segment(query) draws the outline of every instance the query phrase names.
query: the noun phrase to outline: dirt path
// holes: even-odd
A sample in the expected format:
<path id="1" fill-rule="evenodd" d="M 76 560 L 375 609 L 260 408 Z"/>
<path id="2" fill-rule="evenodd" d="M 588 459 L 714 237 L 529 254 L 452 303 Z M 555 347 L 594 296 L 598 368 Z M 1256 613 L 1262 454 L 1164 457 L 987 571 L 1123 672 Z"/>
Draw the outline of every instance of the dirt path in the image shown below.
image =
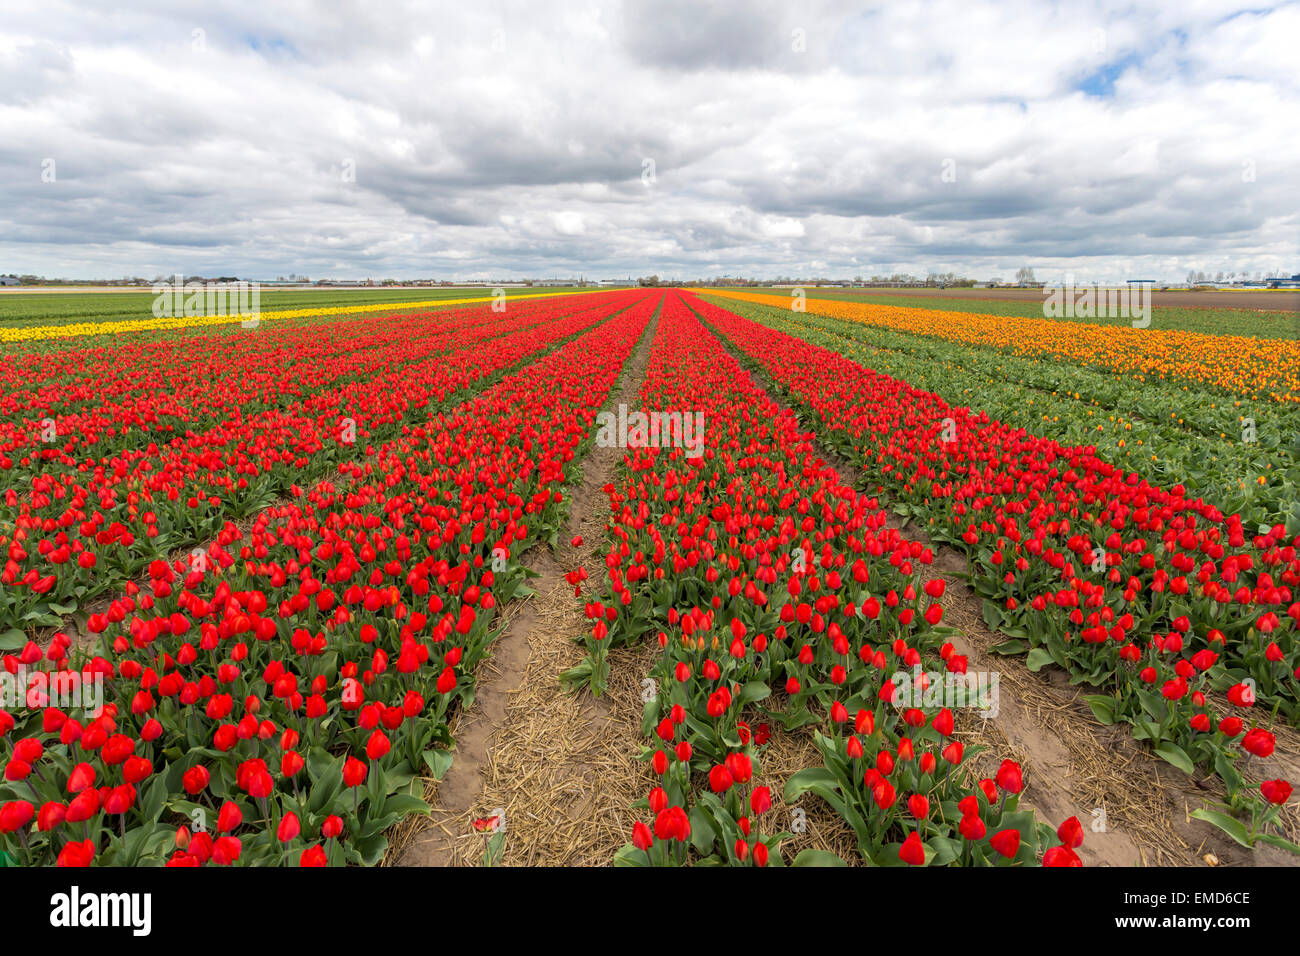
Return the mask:
<path id="1" fill-rule="evenodd" d="M 1081 697 L 1089 691 L 1070 685 L 1066 673 L 1054 670 L 1030 673 L 1021 659 L 992 655 L 988 648 L 1004 640 L 983 622 L 982 600 L 959 575 L 967 574 L 966 556 L 951 547 L 933 544 L 924 530 L 890 515 L 888 524 L 934 550 L 935 560 L 922 578 L 944 577 L 949 585 L 944 597 L 945 624 L 959 629 L 952 642 L 968 659 L 969 672 L 998 673 L 998 715 L 987 719 L 968 711 L 958 711 L 959 738 L 968 743 L 987 747 L 974 764 L 983 775 L 992 776 L 1003 757 L 1018 760 L 1027 773 L 1022 806 L 1036 810 L 1040 818 L 1054 827 L 1070 816 L 1077 816 L 1088 834 L 1078 853 L 1087 866 L 1250 865 L 1296 865 L 1296 857 L 1266 846 L 1247 851 L 1211 825 L 1190 818 L 1190 812 L 1215 800 L 1216 792 L 1199 789 L 1184 773 L 1162 762 L 1132 738 L 1127 725 L 1106 726 L 1098 722 Z M 827 807 L 808 810 L 808 835 L 795 841 L 795 849 L 813 846 L 837 850 L 844 860 L 855 860 L 854 842 L 847 826 Z M 767 769 L 791 771 L 821 764 L 809 736 L 789 735 L 774 750 Z M 786 401 L 784 391 L 716 331 L 722 345 L 779 406 L 795 410 L 805 428 L 814 426 Z M 819 440 L 814 447 L 848 485 L 858 489 L 871 488 L 860 469 L 839 458 Z M 1278 756 L 1285 764 L 1294 764 L 1295 735 L 1280 731 Z"/>
<path id="2" fill-rule="evenodd" d="M 558 549 L 535 548 L 525 563 L 540 575 L 529 582 L 536 594 L 513 607 L 478 685 L 474 706 L 459 717 L 452 731 L 457 742 L 454 762 L 441 782 L 432 782 L 426 795 L 435 809 L 427 821 L 420 819 L 396 837 L 387 863 L 406 866 L 478 865 L 484 850 L 484 838 L 472 829 L 473 819 L 505 811 L 504 865 L 605 865 L 630 837 L 630 804 L 649 789 L 652 771 L 636 759 L 641 739 L 640 679 L 648 670 L 653 647 L 617 649 L 609 654 L 610 677 L 608 693 L 597 700 L 587 692 L 574 695 L 561 688 L 557 676 L 583 659 L 583 646 L 575 643 L 589 627 L 565 574 L 583 565 L 595 579 L 599 572 L 609 509 L 603 487 L 615 478 L 624 450 L 592 446 L 581 464 L 581 480 L 567 493 L 569 508 Z M 658 321 L 653 318 L 611 392 L 604 408 L 636 407 Z M 584 540 L 577 549 L 569 543 L 576 534 Z"/>

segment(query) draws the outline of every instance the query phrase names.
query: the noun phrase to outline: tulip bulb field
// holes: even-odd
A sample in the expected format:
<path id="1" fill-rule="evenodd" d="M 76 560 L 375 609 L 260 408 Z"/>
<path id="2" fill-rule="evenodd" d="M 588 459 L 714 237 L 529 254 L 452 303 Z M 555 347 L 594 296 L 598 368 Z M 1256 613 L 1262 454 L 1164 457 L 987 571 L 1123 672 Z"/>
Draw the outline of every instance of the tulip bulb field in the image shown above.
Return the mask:
<path id="1" fill-rule="evenodd" d="M 0 766 L 0 867 L 476 865 L 1030 867 L 1296 864 L 1300 823 L 1292 787 L 1300 771 L 1300 362 L 1294 340 L 1260 336 L 1246 310 L 1224 310 L 1216 332 L 1156 307 L 1150 328 L 895 304 L 761 289 L 636 288 L 265 312 L 255 324 L 112 318 L 9 325 L 0 356 Z"/>

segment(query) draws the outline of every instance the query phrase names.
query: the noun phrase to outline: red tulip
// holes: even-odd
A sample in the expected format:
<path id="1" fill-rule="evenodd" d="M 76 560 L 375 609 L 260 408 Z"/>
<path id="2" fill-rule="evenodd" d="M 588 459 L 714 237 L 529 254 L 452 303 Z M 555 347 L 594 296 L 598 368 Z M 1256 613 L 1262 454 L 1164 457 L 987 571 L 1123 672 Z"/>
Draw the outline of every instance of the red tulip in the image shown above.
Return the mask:
<path id="1" fill-rule="evenodd" d="M 345 761 L 343 771 L 343 779 L 346 786 L 351 787 L 358 787 L 365 781 L 368 771 L 368 766 L 354 757 L 349 756 Z"/>
<path id="2" fill-rule="evenodd" d="M 9 833 L 17 831 L 27 826 L 33 817 L 35 811 L 33 806 L 30 802 L 23 800 L 16 800 L 4 804 L 0 809 L 0 832 Z"/>
<path id="3" fill-rule="evenodd" d="M 214 863 L 224 866 L 229 865 L 237 861 L 242 851 L 242 844 L 238 838 L 231 836 L 221 836 L 213 842 L 212 854 L 211 858 Z"/>
<path id="4" fill-rule="evenodd" d="M 197 795 L 207 788 L 210 778 L 209 770 L 202 766 L 195 766 L 185 771 L 182 777 L 182 786 L 186 793 L 192 796 Z"/>
<path id="5" fill-rule="evenodd" d="M 123 765 L 123 778 L 127 784 L 136 784 L 146 779 L 154 772 L 152 763 L 148 758 L 133 756 L 127 759 Z"/>
<path id="6" fill-rule="evenodd" d="M 899 858 L 904 862 L 913 866 L 919 866 L 925 864 L 925 848 L 917 831 L 911 831 L 903 842 L 898 852 Z"/>
<path id="7" fill-rule="evenodd" d="M 1074 849 L 1080 846 L 1084 841 L 1083 827 L 1077 817 L 1073 816 L 1064 821 L 1057 829 L 1057 836 L 1067 848 Z"/>
<path id="8" fill-rule="evenodd" d="M 107 764 L 112 765 L 123 763 L 134 751 L 135 744 L 132 739 L 122 734 L 115 734 L 107 739 L 101 750 L 101 756 Z"/>
<path id="9" fill-rule="evenodd" d="M 226 801 L 219 810 L 217 832 L 222 833 L 236 829 L 243 821 L 242 811 L 234 802 Z"/>
<path id="10" fill-rule="evenodd" d="M 1018 852 L 1021 838 L 1018 830 L 1012 829 L 1004 829 L 993 835 L 990 839 L 990 845 L 1000 855 L 1009 859 L 1014 858 Z"/>
<path id="11" fill-rule="evenodd" d="M 1257 757 L 1266 758 L 1274 752 L 1275 746 L 1275 738 L 1273 734 L 1260 728 L 1254 728 L 1247 732 L 1241 742 L 1241 746 L 1249 753 Z"/>
<path id="12" fill-rule="evenodd" d="M 632 839 L 633 844 L 638 850 L 647 851 L 653 845 L 653 837 L 649 828 L 645 823 L 638 821 L 634 825 Z"/>
<path id="13" fill-rule="evenodd" d="M 881 781 L 872 788 L 872 796 L 873 800 L 882 810 L 886 810 L 893 806 L 896 801 L 896 792 L 894 787 L 887 781 Z"/>
<path id="14" fill-rule="evenodd" d="M 668 758 L 666 753 L 661 748 L 653 755 L 651 763 L 652 768 L 657 775 L 662 775 L 668 770 Z"/>
<path id="15" fill-rule="evenodd" d="M 281 820 L 277 828 L 277 838 L 280 842 L 285 843 L 289 842 L 298 836 L 301 831 L 301 827 L 299 818 L 293 811 L 286 813 Z"/>
<path id="16" fill-rule="evenodd" d="M 372 734 L 367 743 L 366 751 L 368 756 L 371 760 L 378 760 L 387 755 L 391 748 L 391 743 L 388 737 L 381 731 L 376 729 Z"/>
<path id="17" fill-rule="evenodd" d="M 1003 790 L 1012 794 L 1019 794 L 1023 788 L 1023 780 L 1020 766 L 1013 760 L 1004 760 L 1001 765 L 996 776 L 996 783 Z"/>
<path id="18" fill-rule="evenodd" d="M 42 805 L 38 814 L 38 829 L 44 832 L 51 830 L 60 825 L 67 816 L 67 807 L 62 803 L 51 801 Z"/>
<path id="19" fill-rule="evenodd" d="M 327 866 L 328 862 L 326 854 L 324 850 L 320 845 L 316 844 L 303 850 L 299 860 L 299 866 L 304 868 L 311 867 L 323 867 Z"/>
<path id="20" fill-rule="evenodd" d="M 1285 804 L 1292 794 L 1293 789 L 1290 783 L 1282 779 L 1263 781 L 1260 786 L 1261 793 L 1269 803 L 1278 805 Z"/>
<path id="21" fill-rule="evenodd" d="M 68 776 L 67 789 L 69 793 L 79 793 L 88 788 L 94 786 L 96 775 L 94 768 L 90 764 L 82 762 L 76 765 Z"/>
<path id="22" fill-rule="evenodd" d="M 736 783 L 748 783 L 752 777 L 753 767 L 750 757 L 742 753 L 731 753 L 725 759 L 725 765 Z"/>
<path id="23" fill-rule="evenodd" d="M 14 756 L 25 763 L 34 764 L 40 760 L 44 752 L 44 748 L 41 742 L 34 738 L 26 738 L 15 743 L 14 750 Z"/>
<path id="24" fill-rule="evenodd" d="M 110 815 L 121 815 L 129 811 L 136 801 L 136 790 L 131 784 L 125 784 L 112 789 L 103 802 L 103 811 Z"/>
<path id="25" fill-rule="evenodd" d="M 965 839 L 973 842 L 982 839 L 986 832 L 986 826 L 977 813 L 966 813 L 958 824 L 958 830 Z"/>
<path id="26" fill-rule="evenodd" d="M 304 759 L 295 751 L 291 750 L 287 750 L 282 754 L 281 763 L 281 772 L 283 776 L 291 778 L 295 776 L 302 770 L 305 765 Z"/>
<path id="27" fill-rule="evenodd" d="M 1057 846 L 1049 849 L 1045 852 L 1042 863 L 1043 867 L 1081 867 L 1082 863 L 1078 856 L 1068 846 Z"/>
<path id="28" fill-rule="evenodd" d="M 688 817 L 684 809 L 679 806 L 673 806 L 666 809 L 657 815 L 654 826 L 654 833 L 656 838 L 662 840 L 674 839 L 683 842 L 689 839 L 691 830 Z"/>
<path id="29" fill-rule="evenodd" d="M 1253 706 L 1256 698 L 1253 689 L 1249 684 L 1239 683 L 1228 689 L 1227 696 L 1229 702 L 1236 706 L 1245 708 Z"/>
<path id="30" fill-rule="evenodd" d="M 710 769 L 709 778 L 710 788 L 716 793 L 720 793 L 724 792 L 732 786 L 734 782 L 734 778 L 725 765 L 717 765 Z"/>
<path id="31" fill-rule="evenodd" d="M 101 799 L 100 792 L 92 787 L 87 787 L 74 798 L 68 805 L 66 821 L 70 823 L 80 823 L 88 820 L 100 811 Z"/>
<path id="32" fill-rule="evenodd" d="M 91 865 L 95 855 L 95 846 L 92 840 L 88 839 L 81 842 L 68 842 L 60 852 L 55 865 L 61 867 L 83 868 Z"/>

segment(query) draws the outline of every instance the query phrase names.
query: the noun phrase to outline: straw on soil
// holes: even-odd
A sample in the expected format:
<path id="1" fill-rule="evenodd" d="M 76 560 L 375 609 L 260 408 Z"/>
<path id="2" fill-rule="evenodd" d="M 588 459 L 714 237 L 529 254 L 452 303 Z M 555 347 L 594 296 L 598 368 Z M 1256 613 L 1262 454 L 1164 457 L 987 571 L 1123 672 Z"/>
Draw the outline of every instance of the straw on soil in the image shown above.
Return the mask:
<path id="1" fill-rule="evenodd" d="M 631 804 L 649 790 L 651 770 L 638 760 L 642 709 L 640 679 L 648 669 L 646 646 L 611 651 L 609 692 L 598 700 L 587 693 L 572 695 L 562 688 L 557 677 L 583 659 L 583 647 L 576 643 L 589 628 L 581 603 L 563 576 L 579 566 L 600 567 L 609 508 L 602 487 L 613 479 L 624 453 L 619 449 L 592 446 L 583 462 L 581 479 L 566 494 L 568 513 L 558 549 L 538 548 L 526 562 L 539 575 L 529 583 L 536 593 L 513 608 L 512 618 L 494 645 L 494 666 L 480 679 L 474 709 L 458 719 L 452 731 L 458 743 L 454 762 L 442 782 L 427 780 L 426 795 L 435 809 L 428 820 L 418 818 L 394 832 L 386 862 L 399 865 L 477 865 L 483 856 L 486 839 L 472 828 L 472 820 L 504 810 L 505 836 L 500 863 L 507 865 L 601 865 L 610 863 L 616 850 L 630 838 Z M 606 402 L 606 409 L 636 402 L 658 319 L 652 320 Z M 574 535 L 582 535 L 583 545 L 576 549 L 568 543 Z"/>

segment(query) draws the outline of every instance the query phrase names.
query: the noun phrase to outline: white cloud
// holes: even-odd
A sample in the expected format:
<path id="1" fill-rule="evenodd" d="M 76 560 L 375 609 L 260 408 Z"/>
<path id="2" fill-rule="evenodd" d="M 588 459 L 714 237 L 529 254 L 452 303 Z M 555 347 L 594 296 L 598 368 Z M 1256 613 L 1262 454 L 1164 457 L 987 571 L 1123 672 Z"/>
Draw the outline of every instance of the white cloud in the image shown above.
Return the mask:
<path id="1" fill-rule="evenodd" d="M 1300 17 L 1296 3 L 1265 11 L 1219 2 L 1155 3 L 942 2 L 870 6 L 833 0 L 708 3 L 668 0 L 542 5 L 508 2 L 428 6 L 399 0 L 207 4 L 199 14 L 156 0 L 125 9 L 55 0 L 6 14 L 0 48 L 0 270 L 82 277 L 181 271 L 267 277 L 290 272 L 338 276 L 677 275 L 960 271 L 986 277 L 1026 264 L 1106 277 L 1128 267 L 1177 278 L 1190 269 L 1300 270 L 1300 146 L 1289 121 L 1300 105 L 1293 63 Z M 57 160 L 57 181 L 41 182 L 45 158 Z M 654 182 L 642 183 L 644 159 L 654 159 Z"/>
<path id="2" fill-rule="evenodd" d="M 569 211 L 554 213 L 552 218 L 556 232 L 564 236 L 581 236 L 586 233 L 585 224 L 580 213 Z"/>

